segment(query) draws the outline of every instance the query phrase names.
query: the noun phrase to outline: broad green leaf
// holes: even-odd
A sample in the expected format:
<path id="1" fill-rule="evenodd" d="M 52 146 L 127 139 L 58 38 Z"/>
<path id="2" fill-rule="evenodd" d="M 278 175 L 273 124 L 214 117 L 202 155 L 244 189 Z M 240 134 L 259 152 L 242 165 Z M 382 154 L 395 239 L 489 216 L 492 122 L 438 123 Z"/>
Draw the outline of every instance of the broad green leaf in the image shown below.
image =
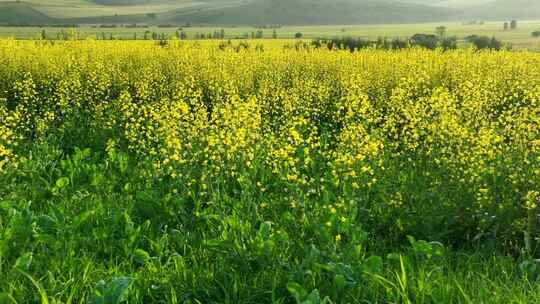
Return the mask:
<path id="1" fill-rule="evenodd" d="M 306 301 L 302 302 L 304 303 L 307 304 L 320 304 L 321 300 L 319 291 L 316 289 L 315 289 L 307 296 Z"/>
<path id="2" fill-rule="evenodd" d="M 16 268 L 23 271 L 27 271 L 29 270 L 32 263 L 33 255 L 31 252 L 27 252 L 18 258 L 17 259 L 14 266 Z"/>
<path id="3" fill-rule="evenodd" d="M 125 301 L 129 292 L 129 288 L 132 282 L 131 278 L 122 276 L 112 279 L 109 283 L 102 280 L 96 284 L 96 289 L 94 296 L 90 302 L 92 304 L 117 304 Z"/>
<path id="4" fill-rule="evenodd" d="M 291 282 L 287 284 L 287 289 L 295 299 L 296 299 L 297 303 L 301 303 L 301 301 L 307 297 L 307 291 L 299 284 L 295 282 Z"/>
<path id="5" fill-rule="evenodd" d="M 365 271 L 372 274 L 377 274 L 381 272 L 383 263 L 382 258 L 378 256 L 371 256 L 365 260 L 363 264 L 364 270 Z"/>
<path id="6" fill-rule="evenodd" d="M 339 290 L 342 290 L 346 285 L 346 280 L 345 276 L 341 275 L 342 274 L 338 274 L 334 276 L 334 283 L 335 287 Z"/>
<path id="7" fill-rule="evenodd" d="M 133 257 L 136 263 L 143 265 L 149 262 L 151 258 L 149 254 L 149 253 L 142 249 L 136 249 L 134 252 Z"/>
<path id="8" fill-rule="evenodd" d="M 64 188 L 65 187 L 69 184 L 69 179 L 67 177 L 63 177 L 59 179 L 56 182 L 56 186 L 60 189 Z"/>

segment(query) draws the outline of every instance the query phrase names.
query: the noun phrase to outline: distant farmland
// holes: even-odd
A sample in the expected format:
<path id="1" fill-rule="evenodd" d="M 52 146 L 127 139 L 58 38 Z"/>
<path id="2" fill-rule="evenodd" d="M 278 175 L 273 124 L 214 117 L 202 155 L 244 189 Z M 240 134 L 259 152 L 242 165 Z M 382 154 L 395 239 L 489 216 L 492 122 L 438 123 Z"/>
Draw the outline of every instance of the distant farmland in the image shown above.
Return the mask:
<path id="1" fill-rule="evenodd" d="M 292 39 L 296 33 L 302 33 L 305 39 L 324 37 L 361 37 L 367 39 L 376 39 L 380 37 L 393 38 L 407 38 L 418 33 L 435 33 L 435 28 L 439 26 L 446 26 L 448 36 L 456 36 L 461 40 L 470 35 L 480 35 L 493 36 L 507 43 L 511 44 L 516 48 L 526 48 L 534 50 L 540 50 L 540 38 L 533 38 L 531 34 L 533 31 L 540 30 L 540 21 L 520 21 L 516 30 L 503 31 L 503 22 L 487 22 L 482 25 L 467 25 L 457 22 L 427 23 L 410 24 L 352 25 L 317 26 L 284 26 L 277 28 L 259 28 L 251 26 L 228 27 L 212 26 L 194 26 L 190 27 L 182 26 L 163 27 L 151 26 L 143 28 L 128 28 L 122 25 L 112 28 L 100 28 L 98 24 L 94 26 L 86 25 L 74 29 L 82 39 L 92 37 L 99 39 L 104 35 L 108 38 L 121 39 L 143 39 L 147 31 L 174 37 L 177 31 L 182 31 L 186 34 L 188 39 L 194 39 L 197 34 L 206 34 L 224 30 L 227 39 L 244 38 L 251 38 L 251 34 L 261 30 L 264 38 L 273 38 L 274 29 L 279 39 Z M 56 37 L 59 32 L 70 30 L 65 28 L 47 27 L 0 27 L 0 37 L 13 37 L 19 39 L 35 39 L 40 38 L 43 31 L 51 38 Z"/>

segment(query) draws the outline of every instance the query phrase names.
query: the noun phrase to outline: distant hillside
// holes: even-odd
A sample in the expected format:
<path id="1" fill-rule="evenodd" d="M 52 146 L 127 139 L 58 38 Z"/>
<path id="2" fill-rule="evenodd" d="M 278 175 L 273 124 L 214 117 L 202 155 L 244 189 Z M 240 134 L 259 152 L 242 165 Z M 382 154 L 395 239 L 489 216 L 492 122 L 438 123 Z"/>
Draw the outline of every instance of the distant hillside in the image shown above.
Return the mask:
<path id="1" fill-rule="evenodd" d="M 465 16 L 495 20 L 516 18 L 523 19 L 536 19 L 540 18 L 540 0 L 497 0 L 490 3 L 473 7 L 472 7 L 465 12 Z"/>
<path id="2" fill-rule="evenodd" d="M 309 25 L 403 23 L 435 22 L 453 20 L 483 19 L 487 20 L 536 19 L 540 19 L 540 0 L 25 0 L 18 2 L 7 0 L 0 0 L 0 24 L 14 23 L 19 24 L 74 23 L 84 24 L 111 23 L 183 24 L 188 23 L 204 25 L 254 25 L 258 24 Z"/>
<path id="3" fill-rule="evenodd" d="M 104 5 L 129 5 L 146 4 L 152 2 L 152 0 L 92 0 L 91 2 Z"/>
<path id="4" fill-rule="evenodd" d="M 427 5 L 436 6 L 444 6 L 461 7 L 471 5 L 477 5 L 492 1 L 494 0 L 401 0 L 401 2 L 407 3 L 411 3 Z"/>
<path id="5" fill-rule="evenodd" d="M 0 2 L 0 24 L 37 24 L 50 23 L 54 21 L 51 18 L 37 10 L 30 5 L 25 3 L 15 2 Z"/>
<path id="6" fill-rule="evenodd" d="M 167 19 L 172 22 L 196 22 L 218 24 L 285 24 L 298 25 L 321 24 L 346 24 L 369 23 L 392 23 L 415 22 L 437 21 L 450 19 L 456 12 L 448 9 L 431 7 L 423 5 L 409 4 L 394 1 L 380 0 L 366 0 L 362 1 L 346 0 L 255 0 L 245 4 L 220 9 L 208 8 L 188 12 L 179 11 Z"/>

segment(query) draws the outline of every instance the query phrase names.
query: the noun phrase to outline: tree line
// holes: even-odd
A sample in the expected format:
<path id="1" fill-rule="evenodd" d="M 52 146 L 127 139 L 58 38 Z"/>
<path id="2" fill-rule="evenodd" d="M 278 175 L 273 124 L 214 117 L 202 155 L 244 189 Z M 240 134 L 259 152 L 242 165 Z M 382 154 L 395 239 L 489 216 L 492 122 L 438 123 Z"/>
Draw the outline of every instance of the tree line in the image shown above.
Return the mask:
<path id="1" fill-rule="evenodd" d="M 391 50 L 396 50 L 414 47 L 419 47 L 432 50 L 439 48 L 443 50 L 453 50 L 458 48 L 458 41 L 457 37 L 443 37 L 433 34 L 416 34 L 407 39 L 397 38 L 391 39 L 380 37 L 375 40 L 370 40 L 361 38 L 349 37 L 319 38 L 312 40 L 311 45 L 316 48 L 326 48 L 329 50 L 349 50 L 351 53 L 361 49 L 372 48 Z M 505 44 L 500 40 L 494 37 L 472 35 L 465 38 L 465 41 L 479 50 L 483 49 L 500 50 L 512 47 Z"/>

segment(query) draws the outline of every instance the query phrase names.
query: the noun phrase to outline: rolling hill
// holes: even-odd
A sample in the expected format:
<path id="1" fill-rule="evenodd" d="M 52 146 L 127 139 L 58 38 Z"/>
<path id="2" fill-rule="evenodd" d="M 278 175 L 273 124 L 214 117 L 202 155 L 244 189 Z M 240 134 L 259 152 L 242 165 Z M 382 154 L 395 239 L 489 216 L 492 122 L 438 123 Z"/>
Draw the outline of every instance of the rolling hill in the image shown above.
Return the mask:
<path id="1" fill-rule="evenodd" d="M 14 1 L 0 0 L 0 24 L 13 23 L 23 24 L 74 23 L 86 24 L 95 23 L 120 23 L 183 24 L 187 23 L 215 25 L 244 25 L 267 24 L 302 25 L 409 23 L 428 22 L 452 20 L 483 19 L 491 20 L 517 18 L 540 19 L 540 0 L 512 0 L 512 4 L 508 5 L 508 0 L 325 0 L 38 0 Z"/>
<path id="2" fill-rule="evenodd" d="M 146 4 L 152 1 L 150 0 L 93 0 L 92 2 L 105 5 L 129 5 Z"/>
<path id="3" fill-rule="evenodd" d="M 32 5 L 25 3 L 14 2 L 0 2 L 0 24 L 33 24 L 50 23 L 55 21 L 45 14 L 36 9 Z"/>
<path id="4" fill-rule="evenodd" d="M 371 23 L 397 23 L 435 21 L 449 19 L 454 12 L 448 9 L 436 8 L 423 5 L 410 4 L 393 1 L 379 0 L 358 1 L 348 0 L 257 0 L 236 6 L 218 9 L 211 8 L 190 13 L 178 12 L 168 20 L 180 22 L 192 21 L 227 24 L 284 24 L 299 25 L 322 24 L 348 24 Z"/>
<path id="5" fill-rule="evenodd" d="M 498 20 L 499 19 L 511 19 L 515 18 L 526 19 L 535 19 L 540 18 L 540 1 L 536 0 L 511 0 L 511 2 L 506 0 L 495 0 L 495 1 L 481 5 L 475 6 L 470 8 L 465 12 L 464 16 L 479 16 L 486 19 Z"/>
<path id="6" fill-rule="evenodd" d="M 453 8 L 459 9 L 462 12 L 455 17 L 459 18 L 475 18 L 493 20 L 504 20 L 513 18 L 530 19 L 535 19 L 540 18 L 540 1 L 536 0 L 400 0 L 407 3 L 420 4 L 434 6 Z"/>

